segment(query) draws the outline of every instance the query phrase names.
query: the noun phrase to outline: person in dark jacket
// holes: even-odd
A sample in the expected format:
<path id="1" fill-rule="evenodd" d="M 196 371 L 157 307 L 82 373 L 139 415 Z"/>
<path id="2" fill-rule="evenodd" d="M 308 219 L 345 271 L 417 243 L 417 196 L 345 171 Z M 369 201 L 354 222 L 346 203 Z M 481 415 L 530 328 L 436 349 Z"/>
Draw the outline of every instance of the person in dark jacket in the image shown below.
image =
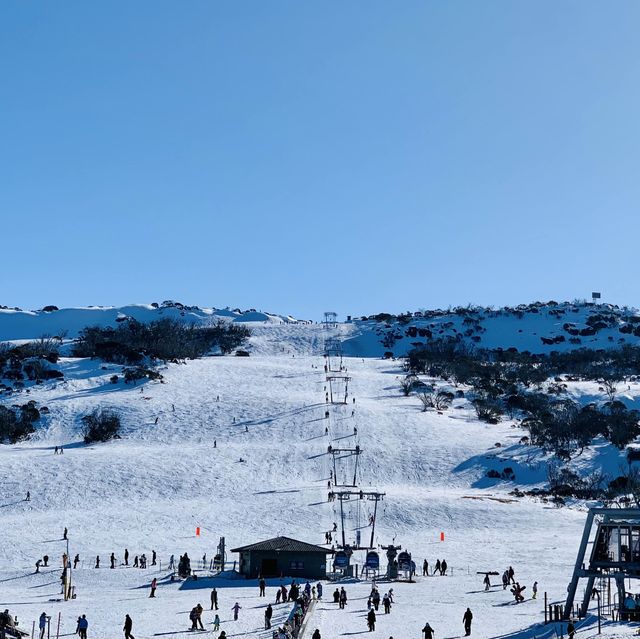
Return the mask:
<path id="1" fill-rule="evenodd" d="M 273 610 L 271 604 L 269 604 L 266 609 L 264 614 L 265 622 L 265 629 L 270 629 L 271 627 L 271 619 L 273 614 Z"/>
<path id="2" fill-rule="evenodd" d="M 424 639 L 433 639 L 434 633 L 434 629 L 430 626 L 431 625 L 427 622 L 422 630 L 422 631 L 424 635 Z"/>
<path id="3" fill-rule="evenodd" d="M 116 562 L 115 554 L 113 553 L 111 553 L 110 560 L 110 568 L 113 569 L 115 568 L 115 560 Z"/>
<path id="4" fill-rule="evenodd" d="M 441 574 L 441 563 L 439 559 L 436 562 L 433 575 L 434 574 L 437 574 L 435 573 Z"/>
<path id="5" fill-rule="evenodd" d="M 316 628 L 312 636 L 312 639 L 321 639 L 321 635 L 319 629 Z"/>
<path id="6" fill-rule="evenodd" d="M 463 616 L 463 620 L 465 631 L 465 636 L 469 636 L 471 633 L 471 627 L 472 623 L 473 615 L 470 609 L 471 608 L 467 608 Z"/>
<path id="7" fill-rule="evenodd" d="M 367 618 L 367 623 L 369 631 L 370 632 L 371 632 L 375 631 L 375 627 L 376 619 L 375 611 L 372 609 L 368 611 Z"/>
<path id="8" fill-rule="evenodd" d="M 128 614 L 126 614 L 125 619 L 124 627 L 123 628 L 125 639 L 135 639 L 133 635 L 131 634 L 132 626 L 132 620 Z"/>

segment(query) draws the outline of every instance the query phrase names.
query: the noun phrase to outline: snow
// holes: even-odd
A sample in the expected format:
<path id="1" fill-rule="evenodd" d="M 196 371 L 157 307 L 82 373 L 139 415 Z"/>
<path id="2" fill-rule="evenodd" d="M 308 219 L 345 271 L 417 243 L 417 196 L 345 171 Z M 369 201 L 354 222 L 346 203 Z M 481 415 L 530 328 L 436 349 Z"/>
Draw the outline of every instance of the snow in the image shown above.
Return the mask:
<path id="1" fill-rule="evenodd" d="M 319 545 L 337 517 L 338 502 L 327 502 L 328 445 L 361 445 L 360 486 L 385 491 L 375 535 L 376 544 L 398 543 L 411 552 L 420 572 L 423 558 L 446 558 L 451 570 L 447 577 L 417 577 L 416 583 L 380 584 L 381 593 L 393 586 L 396 602 L 389 616 L 380 612 L 374 637 L 417 638 L 427 620 L 440 638 L 461 636 L 463 611 L 469 606 L 474 614 L 473 637 L 545 637 L 555 626 L 542 627 L 544 591 L 551 601 L 562 602 L 572 572 L 586 511 L 585 504 L 559 508 L 535 499 L 513 499 L 513 487 L 543 484 L 545 459 L 518 443 L 524 433 L 508 420 L 492 426 L 477 421 L 467 401 L 459 399 L 444 413 L 421 412 L 418 400 L 400 394 L 401 362 L 374 359 L 372 334 L 363 322 L 342 325 L 336 330 L 360 356 L 344 358 L 356 404 L 333 407 L 326 421 L 321 325 L 258 320 L 253 327 L 249 358 L 213 357 L 160 367 L 165 380 L 134 387 L 108 381 L 121 367 L 96 361 L 62 358 L 60 365 L 66 380 L 35 386 L 1 401 L 18 404 L 30 399 L 49 407 L 32 439 L 15 446 L 0 446 L 0 522 L 0 608 L 9 607 L 27 631 L 44 609 L 56 621 L 61 613 L 61 635 L 74 633 L 76 616 L 87 613 L 90 637 L 100 639 L 119 635 L 126 612 L 133 616 L 135 637 L 177 637 L 189 629 L 188 611 L 200 601 L 207 610 L 211 585 L 220 588 L 222 629 L 231 637 L 271 637 L 263 628 L 264 605 L 254 581 L 202 578 L 195 582 L 168 582 L 167 558 L 188 552 L 193 563 L 205 553 L 211 558 L 221 535 L 230 548 L 284 534 Z M 334 585 L 325 583 L 325 593 L 309 620 L 309 635 L 317 626 L 325 639 L 366 632 L 366 599 L 371 583 L 353 580 L 345 584 L 350 602 L 343 612 L 329 601 Z M 123 416 L 124 438 L 106 444 L 83 445 L 80 418 L 96 407 L 113 407 Z M 480 571 L 502 571 L 511 564 L 526 589 L 527 600 L 518 606 L 500 586 L 484 593 Z M 58 602 L 63 527 L 69 528 L 69 551 L 82 559 L 74 576 L 78 599 Z M 28 324 L 27 317 L 46 318 L 53 333 L 58 312 L 22 316 L 17 324 L 6 321 L 19 313 L 2 312 L 0 324 L 2 339 L 24 339 L 45 325 Z M 86 309 L 70 312 L 69 334 L 79 330 L 82 316 L 110 323 L 117 313 L 157 317 L 151 306 L 122 309 Z M 144 570 L 121 567 L 110 571 L 108 557 L 114 551 L 120 565 L 125 546 L 132 556 L 156 550 L 162 565 Z M 358 525 L 367 539 L 370 503 L 357 500 L 347 505 L 349 542 L 354 540 Z M 603 460 L 611 469 L 621 462 L 620 454 L 600 442 L 583 456 L 585 466 Z M 486 469 L 512 465 L 517 482 L 487 480 Z M 570 386 L 575 397 L 598 395 L 597 385 Z M 32 575 L 36 558 L 48 553 L 53 567 Z M 607 624 L 604 632 L 613 637 L 628 633 L 629 625 Z M 289 605 L 275 607 L 274 627 L 289 613 Z M 160 581 L 156 599 L 149 599 L 148 586 L 154 575 Z M 232 622 L 230 608 L 236 600 L 242 607 L 239 621 Z M 532 581 L 539 581 L 540 600 L 530 600 Z M 278 580 L 269 582 L 267 601 L 273 601 Z M 635 384 L 626 394 L 635 403 L 640 392 Z M 579 636 L 595 636 L 594 620 Z M 52 448 L 64 444 L 65 454 L 54 456 Z M 205 627 L 211 630 L 212 612 L 205 612 Z M 362 567 L 364 554 L 357 551 L 354 561 Z M 103 568 L 92 568 L 99 553 Z M 29 489 L 31 502 L 22 501 Z"/>

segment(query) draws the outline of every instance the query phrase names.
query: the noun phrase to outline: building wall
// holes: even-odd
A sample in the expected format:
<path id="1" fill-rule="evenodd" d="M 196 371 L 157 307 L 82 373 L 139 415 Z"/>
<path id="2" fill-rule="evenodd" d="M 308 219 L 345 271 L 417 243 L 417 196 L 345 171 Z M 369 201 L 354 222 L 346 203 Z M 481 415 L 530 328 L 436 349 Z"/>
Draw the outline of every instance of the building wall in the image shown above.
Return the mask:
<path id="1" fill-rule="evenodd" d="M 240 553 L 240 573 L 249 578 L 257 578 L 261 573 L 263 559 L 275 559 L 277 563 L 277 574 L 292 577 L 320 579 L 326 577 L 326 556 L 319 553 L 300 553 L 284 552 L 253 551 Z"/>

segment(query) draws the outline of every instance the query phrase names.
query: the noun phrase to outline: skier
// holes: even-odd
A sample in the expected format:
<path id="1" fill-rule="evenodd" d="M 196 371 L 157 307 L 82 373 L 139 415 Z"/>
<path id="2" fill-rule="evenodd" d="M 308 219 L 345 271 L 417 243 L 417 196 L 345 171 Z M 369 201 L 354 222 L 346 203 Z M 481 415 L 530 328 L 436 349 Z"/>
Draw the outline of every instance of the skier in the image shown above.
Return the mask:
<path id="1" fill-rule="evenodd" d="M 175 559 L 173 553 L 170 557 L 169 564 L 169 570 L 175 570 Z"/>
<path id="2" fill-rule="evenodd" d="M 266 609 L 264 614 L 265 624 L 265 629 L 270 629 L 271 627 L 271 620 L 273 612 L 273 610 L 271 604 L 269 604 Z"/>
<path id="3" fill-rule="evenodd" d="M 211 597 L 211 610 L 218 610 L 218 594 L 216 588 L 213 588 L 211 592 L 210 599 Z"/>
<path id="4" fill-rule="evenodd" d="M 100 567 L 100 559 L 99 555 L 96 556 L 96 560 L 95 567 L 96 569 Z"/>
<path id="5" fill-rule="evenodd" d="M 131 634 L 132 626 L 132 620 L 128 614 L 126 614 L 125 617 L 124 627 L 123 628 L 125 639 L 135 639 L 133 635 Z"/>
<path id="6" fill-rule="evenodd" d="M 155 598 L 155 592 L 157 588 L 157 578 L 154 577 L 151 583 L 151 591 L 149 597 L 151 598 Z"/>
<path id="7" fill-rule="evenodd" d="M 446 560 L 443 559 L 441 565 L 441 575 L 446 576 L 447 567 L 447 563 Z"/>
<path id="8" fill-rule="evenodd" d="M 422 630 L 424 634 L 424 639 L 433 639 L 434 631 L 434 629 L 430 626 L 431 625 L 427 622 Z"/>
<path id="9" fill-rule="evenodd" d="M 41 560 L 39 559 L 38 559 L 35 564 L 36 567 L 35 574 L 38 574 L 40 571 Z"/>
<path id="10" fill-rule="evenodd" d="M 337 524 L 335 521 L 333 524 L 333 528 L 332 532 L 337 532 Z"/>
<path id="11" fill-rule="evenodd" d="M 423 576 L 428 576 L 429 572 L 428 573 L 429 565 L 427 559 L 425 558 L 423 562 L 423 573 L 422 571 Z"/>
<path id="12" fill-rule="evenodd" d="M 78 621 L 78 630 L 80 639 L 87 639 L 88 621 L 84 613 Z"/>
<path id="13" fill-rule="evenodd" d="M 115 568 L 115 564 L 116 558 L 115 560 L 115 555 L 112 551 L 110 558 L 110 568 L 113 569 Z"/>
<path id="14" fill-rule="evenodd" d="M 198 603 L 195 609 L 196 613 L 196 621 L 202 631 L 204 628 L 202 622 L 202 618 L 203 608 L 200 603 Z"/>
<path id="15" fill-rule="evenodd" d="M 58 453 L 58 446 L 55 446 L 54 453 L 54 455 L 57 455 Z"/>
<path id="16" fill-rule="evenodd" d="M 234 621 L 237 621 L 238 619 L 238 614 L 241 607 L 237 601 L 232 608 L 232 610 L 234 614 Z"/>
<path id="17" fill-rule="evenodd" d="M 536 581 L 534 581 L 534 583 L 532 587 L 532 599 L 536 599 L 537 598 L 538 586 L 538 582 Z"/>
<path id="18" fill-rule="evenodd" d="M 463 616 L 463 620 L 465 631 L 465 636 L 469 636 L 471 633 L 471 627 L 472 623 L 473 615 L 470 609 L 471 608 L 467 608 Z"/>
<path id="19" fill-rule="evenodd" d="M 261 577 L 259 580 L 259 597 L 263 597 L 266 596 L 265 589 L 266 591 L 266 583 L 265 579 Z"/>
<path id="20" fill-rule="evenodd" d="M 196 607 L 193 607 L 190 612 L 189 617 L 190 620 L 192 624 L 190 630 L 197 630 L 197 611 Z"/>
<path id="21" fill-rule="evenodd" d="M 125 547 L 124 556 L 124 561 L 126 566 L 128 566 L 129 551 Z"/>
<path id="22" fill-rule="evenodd" d="M 484 578 L 483 583 L 485 587 L 485 591 L 491 590 L 490 589 L 491 585 L 489 575 L 490 574 L 486 573 Z"/>
<path id="23" fill-rule="evenodd" d="M 367 623 L 369 631 L 370 632 L 371 632 L 375 631 L 376 615 L 374 610 L 370 610 L 367 614 Z"/>
<path id="24" fill-rule="evenodd" d="M 150 565 L 157 565 L 157 558 L 156 551 L 154 550 L 152 550 L 152 564 Z M 206 555 L 205 556 L 206 558 Z"/>
<path id="25" fill-rule="evenodd" d="M 39 619 L 40 639 L 43 639 L 44 637 L 45 632 L 47 624 L 47 616 L 45 612 L 44 612 L 40 615 Z"/>
<path id="26" fill-rule="evenodd" d="M 139 559 L 137 555 L 134 557 L 134 561 L 133 566 L 134 568 L 138 568 L 139 566 Z"/>
<path id="27" fill-rule="evenodd" d="M 385 614 L 390 614 L 391 604 L 388 594 L 385 594 L 382 601 Z"/>
<path id="28" fill-rule="evenodd" d="M 213 630 L 214 632 L 219 630 L 220 623 L 220 619 L 218 614 L 216 614 L 213 621 Z"/>
<path id="29" fill-rule="evenodd" d="M 334 603 L 339 603 L 340 601 L 340 591 L 337 587 L 333 593 L 333 599 Z"/>
<path id="30" fill-rule="evenodd" d="M 503 590 L 506 590 L 507 586 L 508 586 L 509 582 L 508 570 L 505 570 L 502 575 L 502 580 Z"/>
<path id="31" fill-rule="evenodd" d="M 441 574 L 441 563 L 439 559 L 436 562 L 433 575 L 434 574 L 438 573 Z"/>
<path id="32" fill-rule="evenodd" d="M 49 557 L 48 555 L 44 555 L 43 557 L 43 561 L 44 567 L 48 567 L 48 563 Z"/>
<path id="33" fill-rule="evenodd" d="M 79 554 L 76 554 L 73 561 L 73 569 L 75 570 L 77 569 L 77 565 L 79 562 L 80 561 Z"/>

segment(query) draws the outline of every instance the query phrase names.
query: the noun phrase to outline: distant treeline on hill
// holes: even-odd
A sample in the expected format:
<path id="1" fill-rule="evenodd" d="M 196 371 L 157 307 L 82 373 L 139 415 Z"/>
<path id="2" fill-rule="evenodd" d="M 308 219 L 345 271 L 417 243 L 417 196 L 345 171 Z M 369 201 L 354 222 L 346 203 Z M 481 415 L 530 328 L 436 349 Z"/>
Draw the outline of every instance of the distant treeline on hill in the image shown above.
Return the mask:
<path id="1" fill-rule="evenodd" d="M 640 412 L 628 409 L 623 402 L 616 399 L 617 385 L 627 379 L 636 381 L 640 370 L 640 348 L 626 345 L 618 349 L 594 350 L 583 348 L 567 352 L 544 355 L 519 352 L 514 349 L 480 350 L 454 338 L 434 340 L 411 351 L 406 360 L 406 369 L 409 374 L 403 388 L 412 388 L 411 375 L 424 374 L 446 380 L 456 385 L 462 384 L 472 387 L 472 401 L 479 419 L 495 424 L 505 412 L 512 418 L 520 417 L 522 426 L 529 431 L 530 443 L 552 451 L 561 459 L 568 459 L 589 445 L 594 438 L 601 435 L 621 450 L 640 435 Z M 601 405 L 592 403 L 584 407 L 566 395 L 567 386 L 564 382 L 584 380 L 596 381 L 607 400 Z"/>
<path id="2" fill-rule="evenodd" d="M 115 328 L 94 326 L 83 329 L 73 348 L 73 355 L 77 357 L 97 357 L 110 362 L 129 364 L 140 363 L 145 357 L 167 361 L 198 358 L 218 347 L 223 354 L 229 353 L 243 344 L 251 334 L 246 326 L 221 321 L 210 326 L 199 326 L 188 324 L 172 319 L 163 319 L 147 323 L 142 323 L 132 319 L 128 319 Z"/>

